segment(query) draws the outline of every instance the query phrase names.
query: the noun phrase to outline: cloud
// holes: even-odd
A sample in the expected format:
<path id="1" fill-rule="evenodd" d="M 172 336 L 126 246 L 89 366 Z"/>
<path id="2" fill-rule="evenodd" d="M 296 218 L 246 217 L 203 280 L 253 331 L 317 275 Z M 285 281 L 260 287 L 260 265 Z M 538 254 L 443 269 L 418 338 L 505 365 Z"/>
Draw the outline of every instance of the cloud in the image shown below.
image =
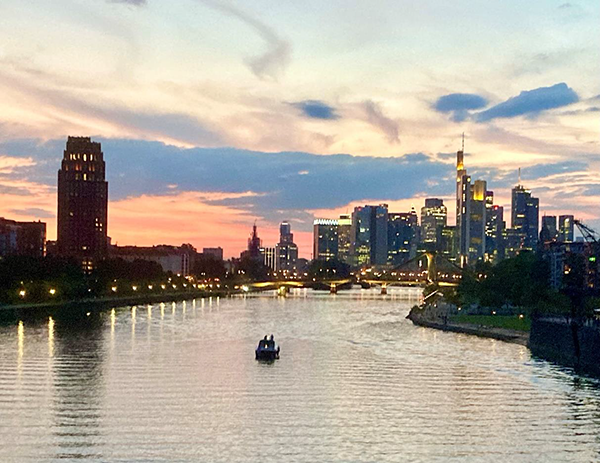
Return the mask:
<path id="1" fill-rule="evenodd" d="M 570 3 L 564 3 L 559 6 L 558 5 L 558 9 L 567 9 L 574 8 L 575 6 L 574 4 Z"/>
<path id="2" fill-rule="evenodd" d="M 542 87 L 532 90 L 522 92 L 517 96 L 511 98 L 484 111 L 475 114 L 475 120 L 478 122 L 486 122 L 498 118 L 509 118 L 521 116 L 528 116 L 533 117 L 544 111 L 569 105 L 578 102 L 579 98 L 576 92 L 564 83 L 560 83 L 549 87 Z"/>
<path id="3" fill-rule="evenodd" d="M 477 94 L 455 93 L 451 94 L 445 95 L 437 99 L 433 106 L 434 109 L 439 112 L 451 114 L 451 119 L 456 122 L 461 122 L 468 118 L 470 114 L 469 111 L 479 109 L 485 107 L 488 103 L 487 99 Z"/>
<path id="4" fill-rule="evenodd" d="M 214 9 L 222 12 L 239 20 L 256 31 L 267 44 L 267 50 L 263 53 L 247 60 L 248 65 L 254 74 L 261 79 L 268 78 L 275 80 L 283 73 L 291 58 L 291 53 L 292 49 L 290 44 L 279 36 L 276 31 L 264 23 L 245 12 L 235 7 L 228 2 L 215 0 L 196 0 Z"/>
<path id="5" fill-rule="evenodd" d="M 433 106 L 436 111 L 443 112 L 449 112 L 465 110 L 471 110 L 480 109 L 486 106 L 488 103 L 487 99 L 477 94 L 457 93 L 445 95 L 437 99 Z"/>
<path id="6" fill-rule="evenodd" d="M 363 108 L 365 112 L 367 121 L 386 135 L 389 142 L 394 143 L 400 143 L 398 122 L 384 115 L 380 106 L 378 103 L 368 100 L 363 103 Z"/>
<path id="7" fill-rule="evenodd" d="M 330 120 L 334 120 L 339 118 L 339 116 L 336 112 L 334 108 L 321 101 L 317 100 L 306 100 L 291 104 L 293 106 L 301 110 L 304 115 L 310 118 L 319 119 Z"/>
<path id="8" fill-rule="evenodd" d="M 10 212 L 17 215 L 22 216 L 34 217 L 39 218 L 51 218 L 55 216 L 54 212 L 49 211 L 41 208 L 31 207 L 33 208 L 16 209 L 12 209 Z"/>

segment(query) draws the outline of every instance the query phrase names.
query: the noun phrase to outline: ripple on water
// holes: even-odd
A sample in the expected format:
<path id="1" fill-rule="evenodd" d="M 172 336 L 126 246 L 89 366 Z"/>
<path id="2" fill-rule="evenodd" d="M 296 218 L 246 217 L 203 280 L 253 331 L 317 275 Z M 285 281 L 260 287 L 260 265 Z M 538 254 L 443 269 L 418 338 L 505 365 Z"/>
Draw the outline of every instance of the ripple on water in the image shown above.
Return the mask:
<path id="1" fill-rule="evenodd" d="M 592 461 L 600 459 L 600 389 L 598 382 L 577 377 L 569 371 L 529 357 L 527 348 L 497 341 L 415 327 L 403 317 L 418 298 L 416 291 L 395 289 L 385 298 L 373 291 L 342 292 L 335 296 L 295 290 L 286 300 L 269 295 L 161 305 L 117 309 L 76 320 L 58 320 L 0 326 L 0 461 L 37 461 L 88 459 L 102 461 L 314 462 L 477 461 Z M 270 364 L 256 362 L 252 353 L 257 339 L 274 332 L 282 348 L 282 359 Z"/>

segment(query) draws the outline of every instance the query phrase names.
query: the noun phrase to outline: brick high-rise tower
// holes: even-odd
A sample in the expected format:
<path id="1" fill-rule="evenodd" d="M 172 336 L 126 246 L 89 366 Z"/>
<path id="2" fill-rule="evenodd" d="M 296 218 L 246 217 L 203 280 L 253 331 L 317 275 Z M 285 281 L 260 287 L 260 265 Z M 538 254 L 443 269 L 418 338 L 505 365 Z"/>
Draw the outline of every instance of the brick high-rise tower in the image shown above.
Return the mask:
<path id="1" fill-rule="evenodd" d="M 108 199 L 108 184 L 105 178 L 105 165 L 100 143 L 91 141 L 90 137 L 68 137 L 61 168 L 58 172 L 58 227 L 57 246 L 59 255 L 77 258 L 85 271 L 91 271 L 96 261 L 103 258 L 107 252 L 107 221 Z"/>

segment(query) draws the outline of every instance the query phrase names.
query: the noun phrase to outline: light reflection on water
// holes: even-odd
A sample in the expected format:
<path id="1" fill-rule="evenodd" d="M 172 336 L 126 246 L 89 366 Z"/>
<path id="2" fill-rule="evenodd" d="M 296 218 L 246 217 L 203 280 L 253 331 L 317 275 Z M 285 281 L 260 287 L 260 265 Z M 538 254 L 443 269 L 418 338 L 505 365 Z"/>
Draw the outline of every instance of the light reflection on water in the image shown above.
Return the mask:
<path id="1" fill-rule="evenodd" d="M 415 289 L 391 289 L 387 297 L 372 291 L 341 292 L 336 295 L 295 289 L 287 299 L 270 294 L 227 299 L 213 298 L 176 304 L 132 307 L 100 312 L 84 312 L 0 324 L 0 461 L 44 461 L 87 458 L 102 461 L 310 462 L 317 461 L 592 461 L 600 459 L 600 388 L 596 382 L 530 357 L 527 348 L 497 341 L 415 327 L 403 317 L 420 296 Z M 282 347 L 281 359 L 268 365 L 256 362 L 252 353 L 258 339 L 273 332 Z"/>

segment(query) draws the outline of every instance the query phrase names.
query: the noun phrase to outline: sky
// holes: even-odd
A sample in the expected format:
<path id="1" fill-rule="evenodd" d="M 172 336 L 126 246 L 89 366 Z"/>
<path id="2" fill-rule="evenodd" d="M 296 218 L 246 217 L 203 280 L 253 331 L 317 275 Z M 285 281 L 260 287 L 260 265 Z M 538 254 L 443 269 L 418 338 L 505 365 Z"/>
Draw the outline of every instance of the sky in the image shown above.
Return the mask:
<path id="1" fill-rule="evenodd" d="M 227 257 L 240 255 L 255 220 L 265 246 L 277 242 L 279 221 L 290 220 L 302 257 L 311 258 L 313 220 L 350 212 L 357 205 L 387 203 L 392 213 L 421 208 L 426 197 L 443 197 L 454 222 L 455 153 L 465 132 L 465 165 L 472 177 L 485 179 L 509 220 L 510 190 L 517 182 L 517 168 L 522 167 L 522 183 L 540 198 L 541 214 L 571 213 L 600 231 L 600 16 L 598 1 L 510 0 L 420 0 L 317 1 L 143 0 L 3 0 L 0 4 L 0 218 L 47 221 L 49 239 L 56 238 L 56 179 L 67 136 L 89 136 L 102 143 L 109 184 L 109 233 L 114 243 L 143 245 L 192 243 L 196 248 L 222 246 Z"/>

